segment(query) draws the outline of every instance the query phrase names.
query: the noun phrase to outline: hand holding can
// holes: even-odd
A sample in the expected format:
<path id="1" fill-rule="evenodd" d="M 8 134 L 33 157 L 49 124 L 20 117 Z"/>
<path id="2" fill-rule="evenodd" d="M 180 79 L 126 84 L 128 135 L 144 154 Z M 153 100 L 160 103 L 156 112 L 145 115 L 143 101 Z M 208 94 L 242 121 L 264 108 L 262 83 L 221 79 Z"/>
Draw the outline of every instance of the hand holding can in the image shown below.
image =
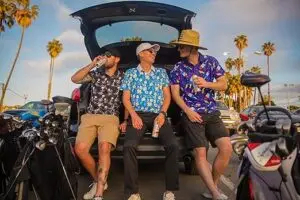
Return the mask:
<path id="1" fill-rule="evenodd" d="M 152 137 L 154 138 L 158 138 L 159 132 L 159 126 L 157 122 L 155 120 L 154 123 L 152 133 Z"/>
<path id="2" fill-rule="evenodd" d="M 195 92 L 197 92 L 201 91 L 201 87 L 200 89 L 195 82 L 198 77 L 197 75 L 194 75 L 191 77 L 193 86 Z"/>

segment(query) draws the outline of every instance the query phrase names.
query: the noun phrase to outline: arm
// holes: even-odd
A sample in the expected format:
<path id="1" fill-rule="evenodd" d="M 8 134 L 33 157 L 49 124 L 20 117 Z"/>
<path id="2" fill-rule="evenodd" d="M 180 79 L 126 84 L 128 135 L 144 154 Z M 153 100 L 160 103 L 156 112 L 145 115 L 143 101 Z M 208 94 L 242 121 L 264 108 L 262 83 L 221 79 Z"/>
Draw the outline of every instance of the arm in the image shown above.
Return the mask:
<path id="1" fill-rule="evenodd" d="M 226 76 L 222 76 L 218 78 L 217 77 L 216 82 L 206 82 L 203 78 L 199 77 L 197 82 L 195 83 L 200 87 L 209 88 L 213 90 L 220 91 L 225 91 L 227 88 L 227 81 L 225 77 Z"/>
<path id="2" fill-rule="evenodd" d="M 164 98 L 162 108 L 161 106 L 161 111 L 166 112 L 167 112 L 168 109 L 170 105 L 171 99 L 171 95 L 169 86 L 165 87 L 163 89 L 163 96 Z"/>
<path id="3" fill-rule="evenodd" d="M 173 99 L 181 109 L 185 112 L 188 117 L 192 122 L 196 122 L 200 123 L 202 122 L 202 118 L 201 117 L 198 113 L 194 111 L 189 107 L 186 104 L 180 95 L 180 86 L 176 84 L 177 85 L 171 85 L 171 87 L 172 95 Z"/>
<path id="4" fill-rule="evenodd" d="M 132 120 L 132 124 L 134 128 L 139 129 L 139 130 L 142 129 L 143 125 L 143 121 L 142 120 L 135 111 L 135 110 L 132 105 L 130 99 L 130 90 L 124 90 L 123 93 L 123 103 L 127 111 L 130 115 Z"/>
<path id="5" fill-rule="evenodd" d="M 129 113 L 125 107 L 124 112 L 124 121 L 121 123 L 119 129 L 120 127 L 121 133 L 125 133 L 126 131 L 127 125 L 129 114 Z"/>
<path id="6" fill-rule="evenodd" d="M 97 56 L 91 63 L 77 71 L 71 78 L 72 82 L 78 84 L 79 84 L 93 80 L 91 79 L 93 78 L 89 75 L 88 75 L 91 70 L 95 67 L 96 67 L 96 63 L 102 58 L 101 56 Z"/>

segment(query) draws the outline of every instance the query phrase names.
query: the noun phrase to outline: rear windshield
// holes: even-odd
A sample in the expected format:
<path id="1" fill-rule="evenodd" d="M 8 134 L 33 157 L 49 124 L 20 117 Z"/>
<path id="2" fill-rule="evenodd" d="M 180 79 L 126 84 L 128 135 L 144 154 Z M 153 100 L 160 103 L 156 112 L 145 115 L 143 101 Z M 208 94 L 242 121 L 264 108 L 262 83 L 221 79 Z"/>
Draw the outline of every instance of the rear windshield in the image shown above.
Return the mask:
<path id="1" fill-rule="evenodd" d="M 109 25 L 101 27 L 96 30 L 96 38 L 98 43 L 100 47 L 109 44 L 126 40 L 132 40 L 153 41 L 167 43 L 173 40 L 178 38 L 178 30 L 170 26 L 166 25 L 161 25 L 158 23 L 143 21 L 130 21 L 128 22 L 123 22 L 115 23 L 110 26 Z"/>

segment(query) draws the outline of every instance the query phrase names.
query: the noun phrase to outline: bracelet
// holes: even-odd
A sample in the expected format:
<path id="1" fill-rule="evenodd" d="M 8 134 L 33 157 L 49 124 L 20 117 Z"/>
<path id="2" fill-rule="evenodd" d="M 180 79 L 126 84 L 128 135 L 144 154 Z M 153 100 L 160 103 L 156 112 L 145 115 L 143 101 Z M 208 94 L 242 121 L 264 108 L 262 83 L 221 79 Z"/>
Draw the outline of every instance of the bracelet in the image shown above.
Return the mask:
<path id="1" fill-rule="evenodd" d="M 167 117 L 167 113 L 163 111 L 161 111 L 159 112 L 163 114 L 165 118 Z"/>

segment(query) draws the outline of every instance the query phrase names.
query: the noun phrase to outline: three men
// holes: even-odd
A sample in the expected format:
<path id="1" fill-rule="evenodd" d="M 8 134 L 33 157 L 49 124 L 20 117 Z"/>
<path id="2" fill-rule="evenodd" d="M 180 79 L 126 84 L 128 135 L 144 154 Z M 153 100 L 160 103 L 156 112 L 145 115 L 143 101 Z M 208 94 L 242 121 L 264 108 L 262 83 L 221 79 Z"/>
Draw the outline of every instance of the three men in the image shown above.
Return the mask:
<path id="1" fill-rule="evenodd" d="M 182 30 L 179 40 L 172 43 L 178 46 L 180 57 L 184 59 L 176 64 L 170 75 L 171 79 L 171 87 L 173 99 L 177 103 L 184 113 L 182 117 L 183 127 L 186 133 L 186 141 L 187 147 L 194 150 L 197 168 L 203 180 L 210 192 L 202 194 L 207 198 L 211 198 L 214 200 L 226 200 L 228 197 L 220 191 L 217 187 L 218 182 L 220 177 L 223 173 L 227 166 L 231 157 L 232 149 L 229 136 L 223 123 L 220 117 L 220 113 L 217 109 L 214 97 L 214 91 L 224 91 L 227 87 L 227 83 L 224 74 L 225 72 L 214 57 L 210 56 L 205 56 L 199 53 L 197 49 L 207 49 L 200 46 L 200 40 L 199 33 L 193 30 Z M 209 142 L 219 150 L 212 167 L 212 172 L 206 156 Z"/>
<path id="2" fill-rule="evenodd" d="M 127 70 L 123 81 L 121 87 L 123 91 L 123 104 L 130 114 L 124 144 L 124 179 L 125 183 L 124 187 L 126 200 L 139 200 L 141 199 L 138 186 L 138 165 L 136 155 L 137 148 L 140 140 L 147 129 L 152 129 L 156 122 L 160 128 L 158 138 L 160 142 L 164 146 L 166 153 L 165 167 L 166 179 L 166 190 L 163 195 L 163 200 L 174 200 L 175 196 L 173 192 L 179 189 L 178 182 L 179 175 L 178 162 L 178 146 L 170 124 L 166 121 L 166 113 L 170 104 L 171 96 L 169 86 L 169 79 L 165 70 L 160 68 L 155 68 L 153 65 L 156 55 L 160 48 L 160 46 L 156 44 L 152 45 L 149 43 L 142 43 L 137 47 L 136 51 L 140 64 L 135 68 Z"/>
<path id="3" fill-rule="evenodd" d="M 110 166 L 110 153 L 116 146 L 117 139 L 119 134 L 119 110 L 121 102 L 121 93 L 120 89 L 121 81 L 123 77 L 123 73 L 118 70 L 118 64 L 120 60 L 120 53 L 115 49 L 109 49 L 104 55 L 98 56 L 91 63 L 74 74 L 71 79 L 75 83 L 81 83 L 88 80 L 92 80 L 90 101 L 87 109 L 87 113 L 81 116 L 81 122 L 76 140 L 75 151 L 83 165 L 92 177 L 94 181 L 89 192 L 85 193 L 83 199 L 103 200 L 103 191 L 107 189 L 107 178 Z M 89 151 L 97 136 L 98 140 L 99 159 L 98 166 L 96 169 L 96 164 Z M 98 62 L 106 63 L 102 66 L 99 66 L 94 70 Z"/>

